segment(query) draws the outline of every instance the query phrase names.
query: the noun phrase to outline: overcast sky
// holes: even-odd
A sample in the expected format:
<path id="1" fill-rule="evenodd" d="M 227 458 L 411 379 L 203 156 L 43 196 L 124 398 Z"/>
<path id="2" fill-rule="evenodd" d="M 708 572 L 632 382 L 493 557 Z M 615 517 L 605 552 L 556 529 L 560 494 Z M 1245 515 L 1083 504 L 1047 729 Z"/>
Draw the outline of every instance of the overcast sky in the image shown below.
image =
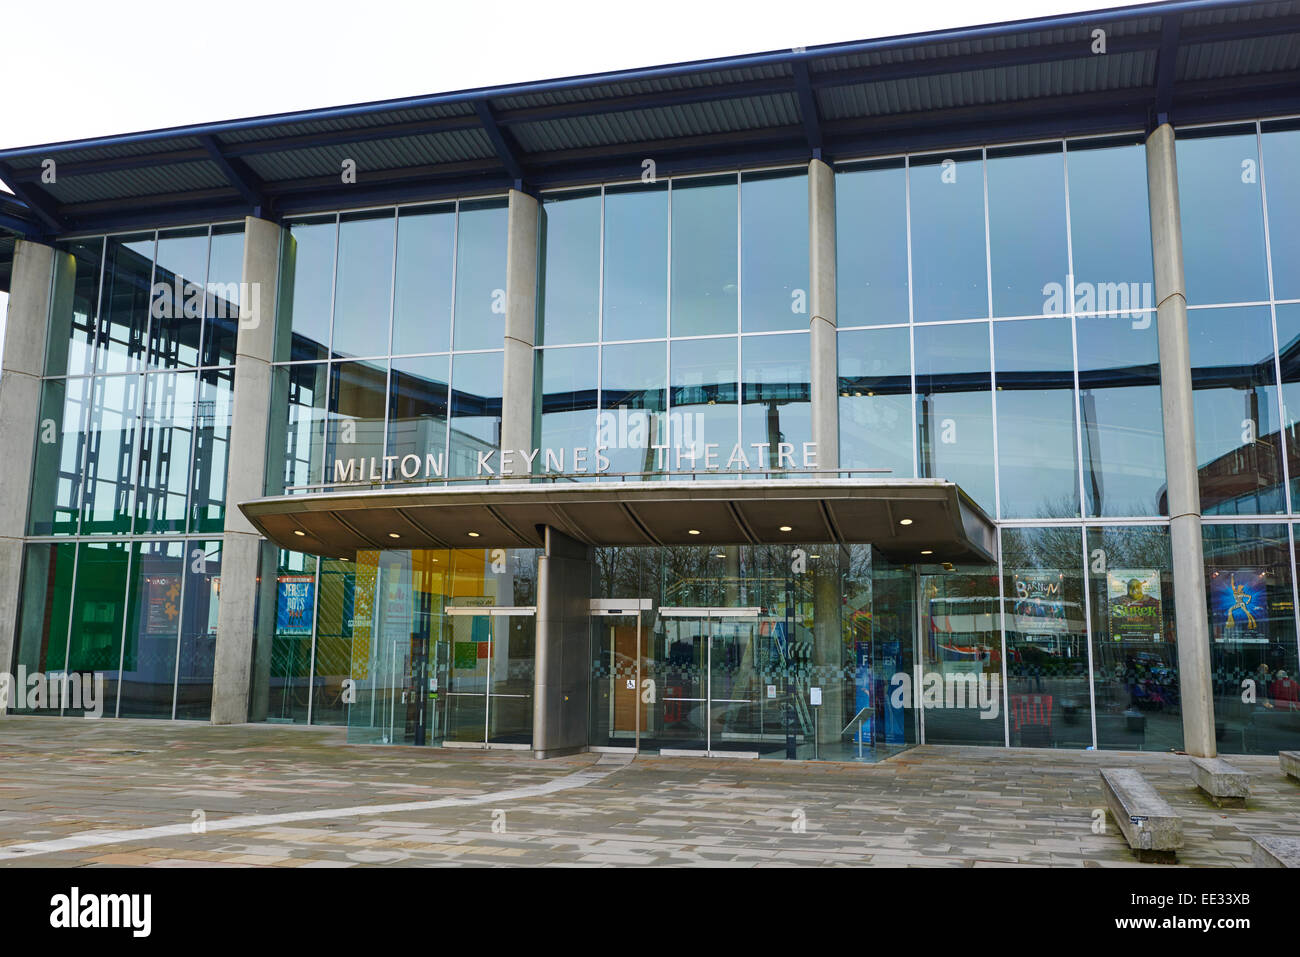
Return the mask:
<path id="1" fill-rule="evenodd" d="M 10 83 L 0 119 L 0 146 L 8 148 L 289 111 L 836 42 L 881 37 L 1135 4 L 1058 0 L 905 0 L 454 0 L 319 0 L 299 3 L 276 0 L 64 0 L 58 4 L 9 4 L 5 14 L 5 71 Z"/>

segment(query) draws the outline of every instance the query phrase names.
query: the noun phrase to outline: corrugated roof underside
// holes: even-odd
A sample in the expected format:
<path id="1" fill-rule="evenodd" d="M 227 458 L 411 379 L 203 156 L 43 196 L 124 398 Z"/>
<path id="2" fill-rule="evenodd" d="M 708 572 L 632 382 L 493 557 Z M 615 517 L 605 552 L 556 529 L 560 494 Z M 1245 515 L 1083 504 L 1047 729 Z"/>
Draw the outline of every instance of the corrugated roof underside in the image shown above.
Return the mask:
<path id="1" fill-rule="evenodd" d="M 793 93 L 672 106 L 668 107 L 526 123 L 511 124 L 510 130 L 522 148 L 529 153 L 546 152 L 688 137 L 795 125 L 800 123 L 797 98 Z"/>
<path id="2" fill-rule="evenodd" d="M 1099 91 L 1141 88 L 1153 83 L 1156 56 L 1152 51 L 1082 59 L 897 80 L 830 88 L 819 91 L 818 98 L 823 120 L 835 120 L 953 108 L 958 106 L 987 105 Z"/>
<path id="3" fill-rule="evenodd" d="M 443 133 L 390 138 L 251 155 L 242 158 L 251 170 L 262 179 L 269 182 L 320 176 L 339 176 L 343 159 L 356 161 L 359 178 L 369 171 L 385 170 L 492 158 L 496 155 L 482 130 L 465 130 Z"/>
<path id="4" fill-rule="evenodd" d="M 188 163 L 114 171 L 58 178 L 55 183 L 42 185 L 60 204 L 82 203 L 125 197 L 147 196 L 208 189 L 229 187 L 229 183 L 213 163 L 207 162 Z"/>
<path id="5" fill-rule="evenodd" d="M 498 109 L 509 110 L 577 103 L 602 99 L 642 95 L 736 84 L 745 82 L 792 78 L 792 70 L 784 64 L 752 68 L 708 71 L 697 74 L 570 88 L 535 94 L 525 94 L 493 98 L 493 106 Z"/>

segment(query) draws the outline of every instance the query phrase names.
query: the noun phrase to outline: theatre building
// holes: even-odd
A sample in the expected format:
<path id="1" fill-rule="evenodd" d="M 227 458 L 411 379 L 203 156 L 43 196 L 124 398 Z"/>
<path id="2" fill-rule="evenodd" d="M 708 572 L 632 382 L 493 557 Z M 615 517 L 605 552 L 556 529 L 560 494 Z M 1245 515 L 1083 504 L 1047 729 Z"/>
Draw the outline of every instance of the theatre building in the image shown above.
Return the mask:
<path id="1" fill-rule="evenodd" d="M 540 757 L 582 749 L 871 761 L 920 743 L 1241 753 L 1300 747 L 1295 540 L 1300 497 L 1300 3 L 1173 3 L 397 100 L 0 151 L 0 286 L 10 293 L 0 386 L 0 667 L 24 682 L 102 675 L 104 716 L 345 726 L 350 743 L 529 749 Z M 9 711 L 74 716 L 77 702 L 23 697 Z"/>

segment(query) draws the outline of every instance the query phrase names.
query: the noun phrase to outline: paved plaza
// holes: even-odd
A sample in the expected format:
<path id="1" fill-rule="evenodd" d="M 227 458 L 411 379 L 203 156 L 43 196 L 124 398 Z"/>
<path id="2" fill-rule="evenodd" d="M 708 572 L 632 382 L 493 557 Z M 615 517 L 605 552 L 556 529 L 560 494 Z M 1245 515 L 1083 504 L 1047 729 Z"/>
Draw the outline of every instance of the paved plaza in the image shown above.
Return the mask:
<path id="1" fill-rule="evenodd" d="M 240 866 L 329 867 L 396 865 L 1036 866 L 1130 867 L 1138 865 L 1111 821 L 1095 834 L 1096 810 L 1105 806 L 1096 769 L 1105 766 L 1139 767 L 1164 798 L 1184 816 L 1186 843 L 1181 865 L 1248 868 L 1251 831 L 1300 836 L 1300 785 L 1282 776 L 1276 757 L 1230 757 L 1252 776 L 1252 796 L 1246 809 L 1218 810 L 1195 789 L 1186 756 L 1159 753 L 1040 751 L 925 746 L 872 765 L 581 754 L 538 762 L 525 752 L 348 746 L 344 729 L 13 717 L 0 718 L 0 866 Z"/>

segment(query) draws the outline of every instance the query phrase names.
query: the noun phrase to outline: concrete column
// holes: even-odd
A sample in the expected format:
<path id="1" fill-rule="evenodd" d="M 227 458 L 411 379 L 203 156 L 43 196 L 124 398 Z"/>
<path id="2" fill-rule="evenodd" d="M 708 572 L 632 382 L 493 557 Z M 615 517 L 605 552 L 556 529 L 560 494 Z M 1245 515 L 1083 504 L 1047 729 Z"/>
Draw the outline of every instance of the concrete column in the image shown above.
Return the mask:
<path id="1" fill-rule="evenodd" d="M 839 467 L 839 443 L 836 314 L 836 207 L 833 169 L 819 158 L 809 163 L 809 223 L 811 391 L 811 416 L 812 438 L 816 443 L 818 467 L 833 469 Z"/>
<path id="2" fill-rule="evenodd" d="M 240 723 L 258 717 L 250 694 L 258 617 L 259 575 L 274 576 L 274 548 L 266 545 L 238 508 L 239 503 L 263 497 L 266 477 L 276 302 L 282 229 L 271 222 L 248 216 L 245 221 L 245 240 L 242 277 L 244 283 L 237 341 L 222 561 L 222 576 L 215 656 L 213 699 L 211 719 L 214 724 Z M 273 625 L 274 611 L 273 607 L 261 609 L 260 620 L 265 629 Z M 264 553 L 271 555 L 268 568 Z"/>
<path id="3" fill-rule="evenodd" d="M 507 253 L 506 306 L 504 346 L 501 450 L 530 450 L 534 444 L 534 355 L 538 269 L 539 204 L 536 198 L 514 189 L 509 191 Z M 501 469 L 503 474 L 528 474 L 526 462 L 512 460 Z"/>
<path id="4" fill-rule="evenodd" d="M 591 599 L 596 592 L 596 569 L 591 548 L 547 527 L 545 531 L 545 552 L 538 559 L 533 748 L 538 759 L 578 751 L 587 746 L 590 673 Z"/>
<path id="5" fill-rule="evenodd" d="M 1211 757 L 1216 755 L 1215 732 L 1195 434 L 1174 130 L 1163 123 L 1148 136 L 1146 147 L 1150 215 L 1155 278 L 1168 505 L 1170 517 L 1178 656 L 1185 751 L 1192 756 Z"/>
<path id="6" fill-rule="evenodd" d="M 4 461 L 6 478 L 0 485 L 0 671 L 12 672 L 22 578 L 23 551 L 41 394 L 47 332 L 56 252 L 51 247 L 20 239 L 15 246 L 2 361 L 0 365 L 0 461 Z M 7 709 L 7 702 L 0 701 L 0 715 Z M 52 482 L 52 477 L 42 477 L 43 482 Z"/>

